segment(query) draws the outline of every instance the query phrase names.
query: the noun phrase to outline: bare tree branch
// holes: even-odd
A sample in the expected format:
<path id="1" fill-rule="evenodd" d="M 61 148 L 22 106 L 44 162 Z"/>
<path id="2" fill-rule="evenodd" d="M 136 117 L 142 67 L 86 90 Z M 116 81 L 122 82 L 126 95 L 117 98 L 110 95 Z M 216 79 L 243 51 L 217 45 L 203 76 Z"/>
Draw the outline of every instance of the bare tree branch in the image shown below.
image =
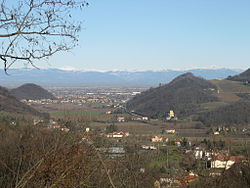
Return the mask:
<path id="1" fill-rule="evenodd" d="M 37 60 L 46 60 L 55 53 L 62 51 L 68 51 L 78 45 L 78 37 L 77 33 L 81 30 L 81 22 L 73 19 L 73 10 L 78 9 L 82 10 L 83 6 L 88 6 L 88 3 L 83 0 L 19 0 L 15 3 L 9 3 L 4 0 L 0 0 L 0 41 L 1 45 L 0 50 L 0 59 L 3 63 L 5 72 L 15 63 L 20 62 L 25 62 L 33 66 L 34 66 Z"/>

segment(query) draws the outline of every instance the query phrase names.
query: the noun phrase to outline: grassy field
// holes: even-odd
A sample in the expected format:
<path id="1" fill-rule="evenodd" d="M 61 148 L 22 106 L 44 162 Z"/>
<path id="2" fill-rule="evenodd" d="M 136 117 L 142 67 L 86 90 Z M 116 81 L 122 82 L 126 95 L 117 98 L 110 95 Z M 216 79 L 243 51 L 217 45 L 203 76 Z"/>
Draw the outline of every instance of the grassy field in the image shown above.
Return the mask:
<path id="1" fill-rule="evenodd" d="M 244 85 L 240 82 L 228 80 L 222 79 L 224 80 L 212 80 L 211 82 L 217 86 L 222 94 L 223 92 L 238 93 L 250 93 L 250 86 Z"/>
<path id="2" fill-rule="evenodd" d="M 139 134 L 143 135 L 145 134 L 150 135 L 161 134 L 163 127 L 160 125 L 152 125 L 148 123 L 138 122 L 123 122 L 121 123 L 115 123 L 115 124 L 118 128 L 120 131 L 129 132 L 133 134 Z M 98 128 L 105 129 L 106 127 L 107 126 L 111 124 L 109 123 L 102 123 L 94 122 L 89 125 L 94 128 Z"/>
<path id="3" fill-rule="evenodd" d="M 52 115 L 78 115 L 76 114 L 81 115 L 89 115 L 87 114 L 94 115 L 99 115 L 103 113 L 99 111 L 56 111 L 49 113 Z"/>
<path id="4" fill-rule="evenodd" d="M 213 110 L 219 107 L 221 107 L 227 105 L 228 105 L 228 103 L 219 101 L 220 102 L 213 102 L 201 104 L 201 108 L 205 110 Z"/>
<path id="5" fill-rule="evenodd" d="M 218 98 L 224 102 L 235 102 L 241 99 L 235 94 L 237 93 L 250 93 L 250 86 L 243 85 L 241 82 L 232 81 L 223 79 L 224 80 L 212 80 L 211 82 L 216 85 L 219 91 L 220 92 L 214 95 L 218 97 Z"/>
<path id="6" fill-rule="evenodd" d="M 207 131 L 207 129 L 206 128 L 200 129 L 195 128 L 195 122 L 185 123 L 172 123 L 157 121 L 159 122 L 141 122 L 131 121 L 129 122 L 124 122 L 120 123 L 116 122 L 115 124 L 118 128 L 121 131 L 128 132 L 135 135 L 150 136 L 163 134 L 168 137 L 179 136 L 184 137 L 182 136 L 187 136 L 187 137 L 196 135 L 197 136 L 204 136 Z M 90 127 L 95 128 L 104 129 L 112 123 L 110 123 L 91 122 Z M 178 132 L 175 134 L 169 134 L 167 135 L 164 131 L 168 129 L 174 129 Z"/>
<path id="7" fill-rule="evenodd" d="M 193 122 L 188 120 L 184 121 L 169 122 L 165 122 L 160 120 L 152 120 L 143 122 L 137 121 L 117 122 L 117 117 L 122 116 L 127 119 L 131 119 L 130 114 L 106 114 L 107 111 L 112 110 L 107 108 L 99 108 L 86 106 L 82 105 L 64 104 L 53 104 L 49 105 L 44 105 L 37 108 L 43 111 L 50 113 L 51 117 L 55 119 L 62 119 L 66 121 L 70 121 L 74 122 L 79 126 L 83 125 L 91 128 L 100 130 L 105 131 L 106 127 L 114 122 L 120 131 L 128 132 L 135 137 L 140 140 L 141 143 L 150 142 L 150 138 L 156 135 L 162 135 L 169 138 L 186 137 L 191 140 L 195 141 L 210 137 L 212 135 L 208 135 L 209 127 L 204 127 L 198 122 Z M 244 88 L 243 92 L 246 93 L 247 90 L 250 94 L 250 88 L 246 86 L 230 81 L 221 80 L 219 81 L 214 81 L 218 85 L 227 93 L 235 95 L 235 93 L 231 92 L 227 87 L 231 84 L 236 86 L 231 90 L 237 93 L 239 91 L 235 88 Z M 201 108 L 205 110 L 212 110 L 221 106 L 226 105 L 230 103 L 223 101 L 218 102 L 201 104 Z M 166 134 L 166 129 L 175 129 L 177 133 L 173 134 Z M 232 139 L 237 139 L 237 138 L 231 135 Z"/>

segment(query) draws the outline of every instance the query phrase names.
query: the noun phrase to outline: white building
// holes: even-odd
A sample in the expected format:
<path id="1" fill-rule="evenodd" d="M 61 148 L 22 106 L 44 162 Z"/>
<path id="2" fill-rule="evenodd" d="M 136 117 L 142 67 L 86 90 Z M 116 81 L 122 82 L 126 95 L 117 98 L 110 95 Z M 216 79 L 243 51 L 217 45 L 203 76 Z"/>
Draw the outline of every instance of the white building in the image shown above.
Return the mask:
<path id="1" fill-rule="evenodd" d="M 155 142 L 163 142 L 163 138 L 159 136 L 156 136 L 150 139 L 152 140 L 150 141 Z"/>
<path id="2" fill-rule="evenodd" d="M 165 133 L 169 134 L 173 134 L 177 131 L 174 129 L 170 129 L 165 131 L 167 132 Z"/>
<path id="3" fill-rule="evenodd" d="M 107 137 L 110 138 L 121 138 L 129 136 L 129 133 L 127 132 L 123 133 L 125 132 L 115 132 L 107 134 Z"/>
<path id="4" fill-rule="evenodd" d="M 117 120 L 119 122 L 125 122 L 125 117 L 118 117 Z"/>
<path id="5" fill-rule="evenodd" d="M 236 162 L 241 161 L 246 158 L 243 156 L 215 156 L 217 157 L 213 157 L 211 161 L 211 168 L 215 168 L 228 169 Z"/>

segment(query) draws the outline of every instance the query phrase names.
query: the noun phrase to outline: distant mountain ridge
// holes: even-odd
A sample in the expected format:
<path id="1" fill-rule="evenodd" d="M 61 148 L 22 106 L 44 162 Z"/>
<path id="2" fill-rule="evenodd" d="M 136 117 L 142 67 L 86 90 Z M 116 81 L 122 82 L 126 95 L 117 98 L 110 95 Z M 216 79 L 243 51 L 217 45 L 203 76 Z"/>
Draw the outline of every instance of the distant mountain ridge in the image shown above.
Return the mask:
<path id="1" fill-rule="evenodd" d="M 160 116 L 165 116 L 168 111 L 173 110 L 177 113 L 179 117 L 184 117 L 192 114 L 196 112 L 199 108 L 199 104 L 204 103 L 218 101 L 218 100 L 213 94 L 217 89 L 215 85 L 208 81 L 202 78 L 194 76 L 192 73 L 188 73 L 181 75 L 176 78 L 168 84 L 160 86 L 156 88 L 152 88 L 136 96 L 130 100 L 127 104 L 127 109 L 135 112 L 139 114 L 151 117 L 156 118 Z"/>
<path id="2" fill-rule="evenodd" d="M 36 85 L 37 84 L 27 83 L 29 84 L 25 84 L 17 88 L 11 90 L 10 93 L 18 99 L 29 99 L 33 100 L 48 99 L 56 99 L 56 97 L 51 93 L 46 90 L 40 86 Z"/>
<path id="3" fill-rule="evenodd" d="M 187 72 L 191 72 L 196 76 L 201 76 L 207 79 L 227 78 L 230 75 L 234 75 L 239 74 L 240 70 L 221 68 L 218 69 L 202 69 L 180 70 L 173 70 L 151 71 L 136 71 L 132 72 L 128 71 L 109 71 L 105 72 L 91 71 L 69 71 L 57 69 L 11 69 L 7 72 L 11 75 L 9 76 L 6 75 L 3 70 L 0 70 L 0 81 L 1 85 L 8 87 L 16 87 L 22 84 L 31 82 L 45 87 L 50 86 L 140 86 L 144 87 L 156 86 L 160 83 L 166 84 L 176 77 Z"/>

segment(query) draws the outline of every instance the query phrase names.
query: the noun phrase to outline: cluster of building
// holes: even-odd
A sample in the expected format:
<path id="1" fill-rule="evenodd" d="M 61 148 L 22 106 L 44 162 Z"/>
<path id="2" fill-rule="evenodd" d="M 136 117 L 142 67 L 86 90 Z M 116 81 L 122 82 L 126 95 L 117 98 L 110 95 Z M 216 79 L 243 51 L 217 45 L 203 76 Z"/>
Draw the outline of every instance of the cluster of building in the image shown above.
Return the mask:
<path id="1" fill-rule="evenodd" d="M 117 116 L 117 122 L 123 122 L 131 120 L 132 121 L 149 121 L 149 118 L 145 116 L 139 116 L 141 117 L 137 116 L 127 117 L 127 118 L 123 116 L 119 116 L 118 118 Z"/>
<path id="2" fill-rule="evenodd" d="M 233 133 L 246 133 L 250 131 L 248 129 L 244 127 L 245 128 L 234 127 L 232 126 L 228 127 L 222 126 L 220 126 L 213 129 L 213 134 L 216 135 L 224 134 Z"/>
<path id="3" fill-rule="evenodd" d="M 196 160 L 198 160 L 203 161 L 205 165 L 205 169 L 209 170 L 208 171 L 209 176 L 213 177 L 216 176 L 220 176 L 224 171 L 229 169 L 235 164 L 240 162 L 244 162 L 246 159 L 246 157 L 242 155 L 233 156 L 229 154 L 228 150 L 207 150 L 198 147 L 185 151 L 193 155 Z M 157 180 L 155 181 L 154 186 L 155 188 L 170 187 L 174 187 L 187 186 L 194 181 L 198 179 L 198 175 L 191 171 L 186 175 L 182 176 L 172 176 L 169 174 L 158 174 Z"/>
<path id="4" fill-rule="evenodd" d="M 58 100 L 44 99 L 30 100 L 32 99 L 24 99 L 20 101 L 29 105 L 36 104 L 40 105 L 53 104 L 57 104 L 61 102 Z"/>
<path id="5" fill-rule="evenodd" d="M 84 87 L 80 88 L 68 87 L 70 88 L 52 87 L 54 88 L 49 88 L 49 91 L 52 92 L 57 99 L 55 100 L 46 99 L 36 100 L 23 100 L 24 103 L 32 105 L 33 104 L 45 105 L 52 104 L 59 104 L 57 103 L 66 104 L 73 104 L 77 105 L 90 104 L 96 104 L 96 103 L 105 105 L 106 106 L 115 106 L 118 104 L 122 103 L 122 104 L 126 102 L 135 95 L 142 93 L 140 92 L 146 89 L 138 88 L 92 88 Z"/>
<path id="6" fill-rule="evenodd" d="M 61 103 L 71 103 L 80 105 L 83 104 L 88 104 L 95 103 L 104 104 L 108 106 L 114 106 L 117 104 L 124 103 L 134 96 L 135 95 L 140 93 L 145 89 L 137 88 L 102 88 L 98 87 L 98 88 L 83 87 L 81 88 L 51 88 L 50 91 L 59 99 Z"/>
<path id="7" fill-rule="evenodd" d="M 206 168 L 215 169 L 227 169 L 231 168 L 232 165 L 245 159 L 246 159 L 245 156 L 241 155 L 235 156 L 230 156 L 229 151 L 227 150 L 207 150 L 197 147 L 192 151 L 186 151 L 189 152 L 193 152 L 194 157 L 198 160 L 202 160 L 206 161 Z M 213 171 L 210 175 L 219 175 L 222 173 L 218 171 L 219 172 L 214 173 Z"/>
<path id="8" fill-rule="evenodd" d="M 191 172 L 186 176 L 181 176 L 173 177 L 167 174 L 159 174 L 156 181 L 154 183 L 154 188 L 162 188 L 175 187 L 186 186 L 197 179 L 198 177 L 198 175 L 192 172 Z"/>

